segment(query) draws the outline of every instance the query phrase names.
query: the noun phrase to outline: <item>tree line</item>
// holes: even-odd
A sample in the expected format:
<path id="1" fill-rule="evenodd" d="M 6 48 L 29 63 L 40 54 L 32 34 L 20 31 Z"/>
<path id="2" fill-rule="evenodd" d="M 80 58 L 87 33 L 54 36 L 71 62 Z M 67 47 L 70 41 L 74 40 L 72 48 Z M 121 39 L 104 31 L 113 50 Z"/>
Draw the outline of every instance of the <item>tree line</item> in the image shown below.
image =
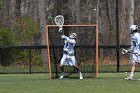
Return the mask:
<path id="1" fill-rule="evenodd" d="M 98 24 L 99 26 L 99 41 L 101 45 L 116 45 L 116 14 L 116 0 L 0 0 L 0 32 L 4 34 L 0 34 L 0 45 L 46 45 L 46 39 L 45 32 L 46 28 L 45 28 L 47 24 L 54 24 L 54 20 L 53 20 L 55 16 L 60 14 L 64 16 L 65 20 L 65 24 Z M 139 25 L 140 16 L 139 15 L 139 11 L 140 4 L 139 6 L 140 1 L 138 0 L 119 0 L 119 18 L 120 44 L 129 44 L 130 42 L 130 34 L 128 33 L 129 29 L 130 24 L 135 24 Z M 41 51 L 42 57 L 44 64 L 47 63 L 46 55 L 46 51 Z"/>

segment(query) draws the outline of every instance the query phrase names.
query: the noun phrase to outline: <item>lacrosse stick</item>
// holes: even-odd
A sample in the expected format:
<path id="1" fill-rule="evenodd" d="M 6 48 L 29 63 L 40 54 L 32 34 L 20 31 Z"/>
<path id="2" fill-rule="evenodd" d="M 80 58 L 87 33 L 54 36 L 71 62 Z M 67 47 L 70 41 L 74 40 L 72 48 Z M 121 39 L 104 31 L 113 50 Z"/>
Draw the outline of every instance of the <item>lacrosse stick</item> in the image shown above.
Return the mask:
<path id="1" fill-rule="evenodd" d="M 61 15 L 59 15 L 54 18 L 55 23 L 59 28 L 59 33 L 60 31 L 63 35 L 62 25 L 63 27 L 64 21 L 64 17 Z"/>
<path id="2" fill-rule="evenodd" d="M 54 20 L 57 26 L 62 27 L 64 23 L 64 17 L 61 15 L 59 15 L 55 17 Z"/>
<path id="3" fill-rule="evenodd" d="M 122 51 L 122 53 L 123 55 L 128 53 L 128 50 L 127 50 L 123 48 Z"/>
<path id="4" fill-rule="evenodd" d="M 122 50 L 122 54 L 127 54 L 128 53 L 135 54 L 139 55 L 139 53 L 132 53 L 134 52 L 130 49 L 127 50 L 123 48 Z"/>

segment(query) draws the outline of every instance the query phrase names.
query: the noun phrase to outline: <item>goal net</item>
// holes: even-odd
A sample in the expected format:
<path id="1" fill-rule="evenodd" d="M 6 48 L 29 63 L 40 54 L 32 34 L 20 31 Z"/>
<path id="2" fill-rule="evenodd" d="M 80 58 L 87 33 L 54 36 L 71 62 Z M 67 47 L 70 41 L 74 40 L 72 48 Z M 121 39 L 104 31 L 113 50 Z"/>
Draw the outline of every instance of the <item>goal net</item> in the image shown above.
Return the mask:
<path id="1" fill-rule="evenodd" d="M 74 33 L 78 34 L 77 35 L 75 50 L 75 55 L 78 65 L 80 68 L 84 78 L 93 77 L 98 78 L 98 27 L 95 23 L 95 25 L 64 25 L 63 27 L 65 36 L 69 36 L 69 34 L 74 32 Z M 63 54 L 63 48 L 64 42 L 60 35 L 60 33 L 58 30 L 59 28 L 55 25 L 47 25 L 46 28 L 46 35 L 48 59 L 48 67 L 50 78 L 51 79 L 53 78 L 57 78 L 61 76 L 61 72 L 59 67 L 61 58 L 62 58 Z M 65 66 L 64 69 L 65 69 L 66 77 L 71 78 L 78 78 L 79 76 L 75 68 L 70 66 Z"/>

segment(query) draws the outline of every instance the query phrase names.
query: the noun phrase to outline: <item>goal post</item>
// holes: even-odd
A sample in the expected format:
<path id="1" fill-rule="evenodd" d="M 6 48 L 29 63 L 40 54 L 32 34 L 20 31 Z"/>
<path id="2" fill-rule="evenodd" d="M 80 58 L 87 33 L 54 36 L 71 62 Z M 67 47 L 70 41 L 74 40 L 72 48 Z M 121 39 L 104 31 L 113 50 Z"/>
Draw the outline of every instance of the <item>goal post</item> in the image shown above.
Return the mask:
<path id="1" fill-rule="evenodd" d="M 76 39 L 77 43 L 75 47 L 75 55 L 79 65 L 83 74 L 85 73 L 84 77 L 88 77 L 88 74 L 86 73 L 90 73 L 90 76 L 97 78 L 98 78 L 98 25 L 96 24 L 86 25 L 82 24 L 84 25 L 63 25 L 64 33 L 65 35 L 69 36 L 70 33 L 73 32 L 77 33 L 78 37 L 78 39 Z M 63 54 L 63 40 L 61 38 L 60 34 L 58 30 L 59 29 L 57 25 L 46 25 L 46 40 L 48 60 L 48 70 L 50 79 L 54 78 L 58 78 L 61 73 L 60 69 L 59 68 L 59 64 Z M 72 73 L 68 75 L 70 75 L 75 72 L 73 69 L 74 68 L 66 68 L 67 73 Z M 95 73 L 95 75 L 92 75 L 92 73 Z"/>

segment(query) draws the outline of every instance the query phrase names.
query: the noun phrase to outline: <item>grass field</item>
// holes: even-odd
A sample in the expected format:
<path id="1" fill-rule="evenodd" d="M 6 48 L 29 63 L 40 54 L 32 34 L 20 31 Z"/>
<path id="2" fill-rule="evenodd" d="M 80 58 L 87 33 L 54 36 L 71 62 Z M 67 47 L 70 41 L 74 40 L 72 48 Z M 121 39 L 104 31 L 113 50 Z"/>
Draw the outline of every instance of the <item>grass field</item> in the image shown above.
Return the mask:
<path id="1" fill-rule="evenodd" d="M 77 78 L 66 78 L 62 80 L 58 79 L 49 80 L 48 75 L 46 74 L 7 74 L 1 74 L 0 77 L 0 93 L 139 93 L 140 89 L 140 81 L 136 80 L 137 79 L 140 78 L 140 72 L 138 73 L 139 72 L 135 73 L 135 77 L 136 79 L 131 81 L 124 80 L 124 78 L 128 76 L 128 73 L 100 73 L 99 75 L 99 79 L 91 78 L 84 78 L 83 80 L 79 80 L 77 75 Z"/>

